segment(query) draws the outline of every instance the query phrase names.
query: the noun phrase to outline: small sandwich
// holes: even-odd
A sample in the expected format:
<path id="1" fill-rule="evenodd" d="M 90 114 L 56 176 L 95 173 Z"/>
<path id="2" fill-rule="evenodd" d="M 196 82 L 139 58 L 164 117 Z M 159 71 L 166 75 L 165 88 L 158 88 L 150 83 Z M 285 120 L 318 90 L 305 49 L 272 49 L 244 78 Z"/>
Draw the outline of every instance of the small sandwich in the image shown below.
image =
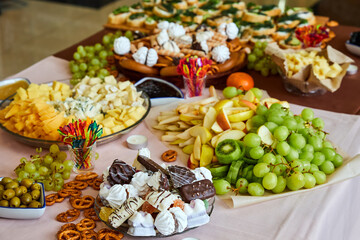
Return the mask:
<path id="1" fill-rule="evenodd" d="M 166 3 L 167 4 L 163 3 L 163 4 L 155 6 L 153 9 L 153 13 L 157 16 L 163 18 L 168 18 L 173 17 L 176 13 L 176 9 L 172 6 L 171 2 L 170 4 Z"/>
<path id="2" fill-rule="evenodd" d="M 279 18 L 278 20 L 277 27 L 280 28 L 294 28 L 299 24 L 300 24 L 301 19 L 295 14 L 293 15 L 285 15 Z"/>
<path id="3" fill-rule="evenodd" d="M 238 10 L 238 9 L 231 6 L 230 8 L 222 10 L 220 13 L 221 16 L 235 17 L 240 18 L 241 18 L 241 17 L 243 13 L 243 11 Z"/>
<path id="4" fill-rule="evenodd" d="M 240 34 L 239 39 L 241 44 L 245 44 L 249 42 L 251 40 L 253 31 L 251 28 L 244 28 L 238 32 L 240 32 Z"/>
<path id="5" fill-rule="evenodd" d="M 261 12 L 255 11 L 254 12 L 250 11 L 245 11 L 243 15 L 243 16 L 242 20 L 245 21 L 253 23 L 261 23 L 267 21 L 268 21 L 272 18 Z"/>
<path id="6" fill-rule="evenodd" d="M 145 20 L 144 25 L 145 23 L 145 28 L 148 29 L 152 29 L 156 28 L 157 24 L 157 22 L 151 17 L 147 17 Z"/>
<path id="7" fill-rule="evenodd" d="M 108 19 L 108 23 L 113 24 L 123 24 L 126 20 L 131 14 L 131 13 L 128 6 L 123 6 L 114 10 L 113 12 L 109 14 Z"/>
<path id="8" fill-rule="evenodd" d="M 279 42 L 279 46 L 284 49 L 300 49 L 302 45 L 301 46 L 301 42 L 293 35 L 291 35 L 286 39 L 282 40 Z"/>
<path id="9" fill-rule="evenodd" d="M 281 15 L 281 9 L 277 6 L 273 4 L 267 5 L 256 5 L 252 4 L 248 9 L 253 12 L 255 12 L 255 11 L 263 13 L 267 15 L 267 16 L 274 17 Z"/>
<path id="10" fill-rule="evenodd" d="M 296 8 L 292 8 L 288 10 L 287 10 L 286 14 L 290 16 L 296 15 L 297 18 L 301 20 L 307 20 L 310 25 L 316 24 L 315 23 L 316 20 L 314 15 L 313 12 L 312 12 L 306 8 L 302 8 L 298 7 Z"/>
<path id="11" fill-rule="evenodd" d="M 220 12 L 219 8 L 222 4 L 222 1 L 218 0 L 209 0 L 206 4 L 194 10 L 196 14 L 201 15 L 206 15 L 211 17 L 219 14 Z"/>
<path id="12" fill-rule="evenodd" d="M 273 22 L 271 21 L 266 21 L 263 23 L 257 23 L 253 25 L 253 36 L 270 35 L 276 32 L 276 28 Z"/>
<path id="13" fill-rule="evenodd" d="M 254 45 L 257 42 L 266 42 L 264 41 L 271 43 L 269 42 L 274 42 L 273 38 L 269 35 L 261 35 L 257 36 L 252 36 L 250 40 L 250 43 L 251 41 Z"/>
<path id="14" fill-rule="evenodd" d="M 161 3 L 161 0 L 142 0 L 142 4 L 144 8 L 151 7 L 152 7 Z"/>
<path id="15" fill-rule="evenodd" d="M 187 4 L 191 6 L 193 6 L 197 4 L 198 2 L 198 0 L 186 0 Z"/>
<path id="16" fill-rule="evenodd" d="M 141 3 L 138 3 L 131 5 L 129 10 L 130 10 L 131 13 L 143 13 L 144 11 L 143 6 L 142 8 Z"/>
<path id="17" fill-rule="evenodd" d="M 193 19 L 196 15 L 193 11 L 192 9 L 189 9 L 187 10 L 180 15 L 181 21 L 186 23 L 187 22 L 193 22 Z"/>
<path id="18" fill-rule="evenodd" d="M 234 20 L 231 17 L 227 16 L 215 16 L 217 17 L 208 18 L 206 21 L 208 25 L 213 27 L 217 27 L 222 24 L 225 23 L 230 23 Z"/>
<path id="19" fill-rule="evenodd" d="M 278 30 L 272 34 L 272 38 L 273 37 L 275 41 L 278 41 L 286 39 L 294 32 L 294 29 L 286 28 L 278 28 L 280 29 L 276 29 Z"/>
<path id="20" fill-rule="evenodd" d="M 174 0 L 170 3 L 172 3 L 174 7 L 175 8 L 179 10 L 186 10 L 188 7 L 188 5 L 186 1 L 180 0 Z"/>
<path id="21" fill-rule="evenodd" d="M 247 7 L 246 6 L 244 2 L 240 2 L 235 0 L 227 0 L 223 1 L 223 4 L 219 7 L 221 11 L 222 10 L 226 10 L 230 8 L 235 8 L 239 10 L 243 10 Z"/>
<path id="22" fill-rule="evenodd" d="M 147 17 L 148 16 L 144 13 L 133 13 L 135 14 L 131 14 L 126 21 L 127 25 L 133 27 L 139 27 L 139 28 L 143 27 L 144 24 Z"/>
<path id="23" fill-rule="evenodd" d="M 238 9 L 239 10 L 245 10 L 246 6 L 246 4 L 242 1 L 235 1 L 235 3 L 231 5 L 233 6 L 233 7 Z"/>

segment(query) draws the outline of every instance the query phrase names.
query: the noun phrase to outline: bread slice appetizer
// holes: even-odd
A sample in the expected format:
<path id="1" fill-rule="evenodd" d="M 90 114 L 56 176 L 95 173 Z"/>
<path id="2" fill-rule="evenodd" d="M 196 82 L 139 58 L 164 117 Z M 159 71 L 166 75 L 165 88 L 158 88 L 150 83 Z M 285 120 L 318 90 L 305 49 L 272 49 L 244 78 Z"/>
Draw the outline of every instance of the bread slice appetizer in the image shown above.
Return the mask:
<path id="1" fill-rule="evenodd" d="M 246 8 L 246 4 L 242 1 L 238 1 L 240 2 L 234 1 L 236 2 L 232 5 L 233 7 L 238 9 L 239 10 L 245 10 Z"/>
<path id="2" fill-rule="evenodd" d="M 111 13 L 108 16 L 108 23 L 113 24 L 123 24 L 131 14 L 128 6 L 123 6 L 116 9 Z"/>
<path id="3" fill-rule="evenodd" d="M 231 23 L 233 21 L 232 17 L 226 16 L 219 16 L 215 17 L 206 19 L 206 21 L 208 25 L 213 27 L 217 27 L 223 23 Z"/>
<path id="4" fill-rule="evenodd" d="M 198 4 L 198 0 L 186 0 L 186 1 L 189 6 L 193 6 Z"/>
<path id="5" fill-rule="evenodd" d="M 292 8 L 288 10 L 287 10 L 286 14 L 290 16 L 295 15 L 298 19 L 307 20 L 310 25 L 316 24 L 315 23 L 316 20 L 314 15 L 313 12 L 312 12 L 306 8 L 302 8 L 296 7 L 298 8 Z"/>
<path id="6" fill-rule="evenodd" d="M 221 10 L 226 10 L 230 8 L 235 8 L 239 10 L 244 10 L 246 8 L 246 4 L 244 2 L 240 1 L 241 2 L 234 0 L 226 0 L 222 2 L 224 3 L 218 8 Z"/>
<path id="7" fill-rule="evenodd" d="M 295 28 L 299 23 L 300 25 L 301 19 L 295 14 L 293 15 L 285 15 L 279 18 L 278 20 L 277 27 L 280 28 Z"/>
<path id="8" fill-rule="evenodd" d="M 243 29 L 243 30 L 238 32 L 240 32 L 240 38 L 239 36 L 240 44 L 244 44 L 248 43 L 251 39 L 252 38 L 252 34 L 253 30 L 250 28 L 246 28 L 248 29 Z"/>
<path id="9" fill-rule="evenodd" d="M 197 15 L 191 10 L 193 9 L 189 9 L 187 10 L 180 15 L 181 21 L 184 22 L 193 22 L 193 18 Z"/>
<path id="10" fill-rule="evenodd" d="M 138 3 L 131 5 L 129 10 L 130 10 L 131 13 L 143 13 L 144 11 L 143 6 L 142 8 L 141 3 Z"/>
<path id="11" fill-rule="evenodd" d="M 262 5 L 260 9 L 260 12 L 262 12 L 266 14 L 267 16 L 274 17 L 281 15 L 281 9 L 277 6 L 273 4 L 269 5 Z"/>
<path id="12" fill-rule="evenodd" d="M 275 41 L 278 41 L 287 39 L 294 31 L 294 29 L 286 28 L 278 28 L 280 29 L 276 29 L 278 30 L 272 34 L 272 38 L 273 37 Z"/>
<path id="13" fill-rule="evenodd" d="M 151 7 L 152 7 L 161 3 L 161 0 L 142 0 L 142 1 L 141 3 L 144 8 Z"/>
<path id="14" fill-rule="evenodd" d="M 172 17 L 176 14 L 176 10 L 172 5 L 171 3 L 163 3 L 163 4 L 155 6 L 153 9 L 153 13 L 157 16 L 163 18 L 168 18 Z"/>
<path id="15" fill-rule="evenodd" d="M 126 21 L 127 25 L 133 27 L 139 27 L 139 28 L 143 27 L 144 24 L 147 17 L 148 16 L 144 13 L 133 13 L 135 14 L 131 14 Z"/>
<path id="16" fill-rule="evenodd" d="M 255 12 L 245 11 L 243 15 L 243 16 L 242 20 L 245 21 L 253 23 L 261 23 L 267 21 L 268 21 L 272 18 L 271 17 L 266 15 L 266 14 L 259 12 Z"/>
<path id="17" fill-rule="evenodd" d="M 250 43 L 251 41 L 254 45 L 257 42 L 263 42 L 265 41 L 271 43 L 269 42 L 274 42 L 273 38 L 271 36 L 267 35 L 260 35 L 258 36 L 252 36 L 250 40 Z"/>
<path id="18" fill-rule="evenodd" d="M 188 7 L 188 5 L 186 1 L 180 0 L 173 0 L 172 3 L 174 7 L 175 8 L 179 10 L 186 10 Z"/>
<path id="19" fill-rule="evenodd" d="M 157 24 L 157 22 L 151 17 L 147 17 L 145 20 L 144 25 L 145 23 L 145 28 L 148 29 L 152 29 L 156 28 Z"/>
<path id="20" fill-rule="evenodd" d="M 218 8 L 222 5 L 222 1 L 220 0 L 209 0 L 206 4 L 194 10 L 195 13 L 199 15 L 206 15 L 211 17 L 214 16 L 218 15 L 220 13 L 220 9 Z"/>
<path id="21" fill-rule="evenodd" d="M 273 22 L 271 21 L 266 21 L 263 23 L 257 23 L 253 25 L 253 36 L 270 35 L 276 32 L 276 28 Z"/>
<path id="22" fill-rule="evenodd" d="M 291 35 L 286 39 L 282 40 L 279 42 L 279 46 L 284 49 L 300 49 L 302 46 L 301 42 L 293 35 Z"/>

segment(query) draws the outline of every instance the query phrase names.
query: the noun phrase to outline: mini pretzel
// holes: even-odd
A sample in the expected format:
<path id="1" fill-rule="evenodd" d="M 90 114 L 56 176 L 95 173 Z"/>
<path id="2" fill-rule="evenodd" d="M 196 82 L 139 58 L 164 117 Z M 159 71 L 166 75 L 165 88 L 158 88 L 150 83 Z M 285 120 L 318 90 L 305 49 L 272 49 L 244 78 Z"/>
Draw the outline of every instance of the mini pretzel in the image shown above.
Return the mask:
<path id="1" fill-rule="evenodd" d="M 84 209 L 93 207 L 94 201 L 95 199 L 91 196 L 87 195 L 81 198 L 78 198 L 70 199 L 70 204 L 71 204 L 73 208 L 78 209 Z"/>
<path id="2" fill-rule="evenodd" d="M 58 238 L 58 240 L 75 240 L 80 239 L 81 235 L 80 237 L 80 232 L 73 230 L 66 230 L 59 233 Z"/>
<path id="3" fill-rule="evenodd" d="M 54 194 L 50 194 L 45 197 L 46 205 L 48 206 L 52 206 L 55 202 L 55 201 L 58 197 L 57 193 L 52 193 Z"/>
<path id="4" fill-rule="evenodd" d="M 96 178 L 93 184 L 94 185 L 91 185 L 94 190 L 100 190 L 100 186 L 103 181 L 103 180 L 98 178 L 97 180 Z"/>
<path id="5" fill-rule="evenodd" d="M 104 232 L 106 233 L 102 233 L 98 234 L 98 240 L 121 240 L 123 236 L 123 234 L 119 233 L 118 234 L 113 232 Z"/>
<path id="6" fill-rule="evenodd" d="M 217 66 L 211 66 L 211 69 L 215 72 L 219 72 L 219 67 Z"/>
<path id="7" fill-rule="evenodd" d="M 85 209 L 84 212 L 84 216 L 87 218 L 91 219 L 95 221 L 100 221 L 100 220 L 97 215 L 94 208 L 88 208 L 90 209 Z"/>
<path id="8" fill-rule="evenodd" d="M 96 240 L 97 238 L 97 233 L 93 230 L 84 230 L 86 231 L 82 231 L 81 234 L 81 240 Z"/>
<path id="9" fill-rule="evenodd" d="M 82 193 L 81 192 L 81 191 L 76 189 L 72 189 L 68 188 L 69 189 L 61 189 L 58 193 L 58 194 L 60 197 L 65 198 L 71 196 L 76 197 L 76 198 L 80 197 Z"/>
<path id="10" fill-rule="evenodd" d="M 60 232 L 67 230 L 76 230 L 76 225 L 73 223 L 69 223 L 62 225 L 59 231 Z"/>
<path id="11" fill-rule="evenodd" d="M 87 218 L 82 219 L 77 225 L 76 223 L 76 229 L 81 232 L 83 231 L 90 230 L 94 229 L 96 227 L 96 223 L 91 219 Z"/>
<path id="12" fill-rule="evenodd" d="M 80 213 L 81 212 L 77 209 L 70 209 L 65 212 L 63 212 L 57 215 L 56 220 L 60 222 L 71 222 L 75 220 L 79 217 Z"/>
<path id="13" fill-rule="evenodd" d="M 76 181 L 71 181 L 63 185 L 64 189 L 69 189 L 67 188 L 73 189 L 82 190 L 89 186 L 88 185 L 86 182 L 78 181 L 74 180 Z"/>
<path id="14" fill-rule="evenodd" d="M 169 151 L 165 151 L 162 155 L 163 156 L 161 156 L 164 161 L 167 162 L 172 162 L 176 160 L 177 156 L 177 152 L 173 150 L 167 150 Z"/>
<path id="15" fill-rule="evenodd" d="M 62 197 L 57 194 L 57 198 L 55 200 L 56 203 L 59 203 L 63 201 L 64 199 L 64 197 Z"/>
<path id="16" fill-rule="evenodd" d="M 98 176 L 98 174 L 94 172 L 89 172 L 85 174 L 78 174 L 75 178 L 75 180 L 80 181 L 85 181 L 97 178 Z"/>

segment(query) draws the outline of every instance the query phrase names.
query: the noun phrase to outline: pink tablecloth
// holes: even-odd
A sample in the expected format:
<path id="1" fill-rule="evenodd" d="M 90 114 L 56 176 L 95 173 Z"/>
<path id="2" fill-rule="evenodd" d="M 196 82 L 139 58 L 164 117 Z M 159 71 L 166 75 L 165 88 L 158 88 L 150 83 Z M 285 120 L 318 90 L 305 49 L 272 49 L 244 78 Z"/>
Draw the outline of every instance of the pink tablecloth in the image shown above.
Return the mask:
<path id="1" fill-rule="evenodd" d="M 236 209 L 230 209 L 221 199 L 217 198 L 214 211 L 209 224 L 179 235 L 169 238 L 172 239 L 181 239 L 189 237 L 200 239 L 244 239 L 248 240 L 255 239 L 346 239 L 360 239 L 360 209 L 359 205 L 360 199 L 360 176 L 313 192 L 300 194 Z M 15 239 L 56 239 L 55 235 L 62 224 L 54 220 L 57 214 L 69 208 L 69 203 L 65 201 L 46 208 L 45 214 L 39 219 L 33 220 L 18 220 L 0 219 L 0 240 Z M 137 133 L 148 137 L 152 158 L 156 161 L 160 161 L 160 154 L 168 148 L 142 123 L 130 133 L 115 141 L 98 147 L 100 157 L 95 164 L 95 171 L 100 174 L 116 157 L 131 164 L 138 152 L 128 149 L 124 142 L 129 135 Z M 330 139 L 351 156 L 353 156 L 360 153 L 359 141 L 360 137 L 360 117 L 342 114 L 336 115 L 332 113 L 319 111 L 324 115 L 329 114 L 329 120 L 325 119 L 326 124 L 330 121 L 329 130 L 335 134 Z M 20 158 L 34 153 L 35 149 L 19 143 L 1 130 L 0 135 L 0 151 L 1 161 L 0 176 L 15 176 L 13 170 L 19 163 Z M 42 82 L 51 80 L 62 79 L 66 76 L 66 63 L 52 57 L 46 59 L 17 75 L 29 78 L 33 82 Z M 92 190 L 86 190 L 86 192 L 95 196 L 96 192 Z M 336 126 L 331 121 L 334 117 L 338 119 Z M 104 227 L 103 223 L 98 223 L 97 229 Z M 186 164 L 179 161 L 175 164 Z M 50 69 L 44 66 L 52 66 Z"/>

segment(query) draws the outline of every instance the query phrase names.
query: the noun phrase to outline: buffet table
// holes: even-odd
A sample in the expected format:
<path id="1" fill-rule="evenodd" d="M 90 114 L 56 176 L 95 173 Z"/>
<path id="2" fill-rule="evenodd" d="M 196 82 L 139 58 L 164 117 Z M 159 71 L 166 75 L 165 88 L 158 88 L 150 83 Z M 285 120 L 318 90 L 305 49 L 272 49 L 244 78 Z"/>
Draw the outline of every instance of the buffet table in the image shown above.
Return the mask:
<path id="1" fill-rule="evenodd" d="M 230 208 L 223 199 L 216 198 L 215 207 L 209 224 L 170 238 L 175 239 L 193 238 L 200 239 L 324 239 L 359 239 L 360 233 L 360 219 L 358 203 L 360 199 L 360 176 L 350 180 L 304 193 L 300 192 L 295 195 L 235 209 Z M 324 119 L 325 123 L 325 131 L 331 132 L 329 139 L 352 158 L 360 153 L 360 117 L 352 114 L 360 114 L 360 96 L 356 91 L 360 86 L 360 71 L 355 75 L 345 77 L 339 91 L 316 97 L 302 97 L 291 95 L 283 89 L 279 75 L 265 78 L 254 72 L 251 72 L 255 79 L 256 86 L 267 90 L 270 96 L 296 104 L 324 110 L 315 110 L 315 115 Z M 45 214 L 41 218 L 34 220 L 20 220 L 0 219 L 0 239 L 55 239 L 56 233 L 63 224 L 55 220 L 57 214 L 68 209 L 70 205 L 67 200 L 46 208 Z M 95 163 L 95 171 L 99 174 L 117 158 L 131 164 L 136 156 L 138 151 L 127 149 L 125 141 L 127 137 L 134 134 L 141 134 L 148 137 L 151 157 L 154 161 L 160 162 L 160 155 L 169 148 L 157 138 L 145 123 L 141 123 L 133 131 L 110 143 L 98 146 L 97 150 L 100 156 Z M 47 58 L 15 75 L 25 77 L 36 83 L 67 78 L 71 76 L 68 67 L 68 62 L 76 45 Z M 0 176 L 15 176 L 13 170 L 19 163 L 20 158 L 35 153 L 35 149 L 17 142 L 6 133 L 1 130 L 0 141 L 0 150 L 2 166 L 0 170 Z M 333 29 L 337 35 L 331 44 L 336 48 L 352 57 L 360 67 L 360 59 L 351 55 L 344 49 L 343 45 L 350 32 L 360 29 L 349 27 L 341 26 Z M 101 38 L 106 29 L 81 42 L 81 44 L 89 44 Z M 303 107 L 295 105 L 290 106 L 295 113 L 299 113 Z M 85 190 L 86 194 L 96 195 L 95 190 Z M 97 223 L 97 230 L 106 226 L 102 223 Z M 185 165 L 181 160 L 177 160 L 174 164 Z M 131 239 L 126 235 L 124 239 Z"/>

